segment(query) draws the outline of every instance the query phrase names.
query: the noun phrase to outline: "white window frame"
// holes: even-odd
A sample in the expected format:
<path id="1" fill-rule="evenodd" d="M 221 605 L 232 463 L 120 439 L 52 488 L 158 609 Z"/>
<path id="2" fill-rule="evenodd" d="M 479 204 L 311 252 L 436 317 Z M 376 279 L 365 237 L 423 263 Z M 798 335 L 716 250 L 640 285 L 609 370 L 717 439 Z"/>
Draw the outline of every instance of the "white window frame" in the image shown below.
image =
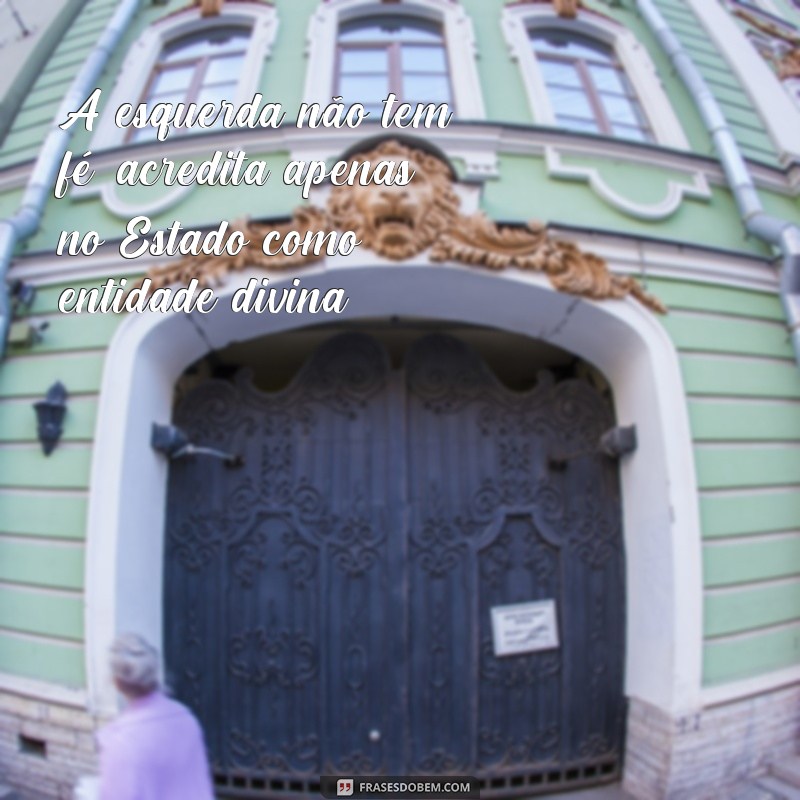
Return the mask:
<path id="1" fill-rule="evenodd" d="M 404 16 L 433 22 L 441 26 L 446 47 L 455 116 L 455 120 L 484 120 L 486 116 L 477 64 L 477 48 L 472 22 L 461 5 L 448 0 L 406 0 L 389 4 L 372 0 L 330 0 L 321 3 L 310 19 L 307 40 L 308 64 L 303 98 L 305 102 L 327 105 L 335 94 L 336 61 L 339 29 L 341 24 L 369 17 Z"/>
<path id="2" fill-rule="evenodd" d="M 629 30 L 608 19 L 580 12 L 577 18 L 565 19 L 559 16 L 550 7 L 534 8 L 526 6 L 504 7 L 501 23 L 512 57 L 519 65 L 533 116 L 536 124 L 558 126 L 547 88 L 532 46 L 529 32 L 537 28 L 554 29 L 588 37 L 610 46 L 632 85 L 650 126 L 656 144 L 677 149 L 689 150 L 689 143 L 662 85 L 653 63 L 644 47 Z"/>
<path id="3" fill-rule="evenodd" d="M 212 17 L 202 17 L 199 8 L 192 8 L 156 21 L 145 30 L 131 47 L 122 65 L 115 85 L 107 99 L 92 140 L 92 148 L 97 150 L 125 145 L 126 129 L 117 128 L 114 122 L 115 110 L 124 103 L 137 104 L 165 47 L 180 38 L 207 30 L 211 32 L 224 25 L 251 29 L 238 87 L 232 102 L 237 106 L 252 99 L 259 86 L 265 61 L 269 55 L 277 33 L 278 25 L 277 12 L 273 7 L 259 4 L 230 2 L 224 5 L 222 13 Z M 172 136 L 186 135 L 176 130 Z"/>

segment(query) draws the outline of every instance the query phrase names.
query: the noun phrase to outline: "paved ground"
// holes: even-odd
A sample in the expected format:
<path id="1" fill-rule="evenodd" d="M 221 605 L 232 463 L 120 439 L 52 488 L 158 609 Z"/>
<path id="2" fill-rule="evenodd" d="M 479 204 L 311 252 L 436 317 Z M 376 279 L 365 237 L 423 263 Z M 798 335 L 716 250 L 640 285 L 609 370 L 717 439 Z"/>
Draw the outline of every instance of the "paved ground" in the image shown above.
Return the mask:
<path id="1" fill-rule="evenodd" d="M 554 800 L 596 800 L 634 800 L 630 795 L 622 791 L 620 785 L 616 784 L 604 787 L 573 792 L 550 795 Z"/>
<path id="2" fill-rule="evenodd" d="M 800 800 L 800 790 L 773 776 L 765 776 L 749 783 L 739 789 L 731 796 L 731 800 Z"/>

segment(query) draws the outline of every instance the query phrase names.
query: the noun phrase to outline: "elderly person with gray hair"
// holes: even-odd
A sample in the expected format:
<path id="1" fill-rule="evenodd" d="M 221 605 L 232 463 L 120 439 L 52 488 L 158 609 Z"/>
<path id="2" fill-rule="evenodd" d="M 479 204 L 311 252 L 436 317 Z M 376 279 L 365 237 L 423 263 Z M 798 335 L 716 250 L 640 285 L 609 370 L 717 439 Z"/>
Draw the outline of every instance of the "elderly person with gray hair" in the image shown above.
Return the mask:
<path id="1" fill-rule="evenodd" d="M 128 703 L 117 719 L 102 730 L 99 736 L 101 763 L 99 800 L 213 800 L 209 769 L 201 728 L 192 713 L 183 705 L 165 696 L 159 689 L 157 651 L 138 635 L 128 634 L 116 639 L 111 651 L 111 669 L 116 686 Z"/>

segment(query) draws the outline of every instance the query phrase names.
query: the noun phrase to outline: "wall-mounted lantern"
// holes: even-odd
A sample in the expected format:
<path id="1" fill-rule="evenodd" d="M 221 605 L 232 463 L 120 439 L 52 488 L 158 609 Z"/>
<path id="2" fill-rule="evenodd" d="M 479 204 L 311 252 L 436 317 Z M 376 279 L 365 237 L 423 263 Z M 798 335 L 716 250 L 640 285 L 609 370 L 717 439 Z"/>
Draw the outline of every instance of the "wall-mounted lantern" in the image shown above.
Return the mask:
<path id="1" fill-rule="evenodd" d="M 67 390 L 61 382 L 57 381 L 48 390 L 44 399 L 33 404 L 37 420 L 37 434 L 45 455 L 49 456 L 55 448 L 63 432 L 63 422 L 66 412 Z"/>

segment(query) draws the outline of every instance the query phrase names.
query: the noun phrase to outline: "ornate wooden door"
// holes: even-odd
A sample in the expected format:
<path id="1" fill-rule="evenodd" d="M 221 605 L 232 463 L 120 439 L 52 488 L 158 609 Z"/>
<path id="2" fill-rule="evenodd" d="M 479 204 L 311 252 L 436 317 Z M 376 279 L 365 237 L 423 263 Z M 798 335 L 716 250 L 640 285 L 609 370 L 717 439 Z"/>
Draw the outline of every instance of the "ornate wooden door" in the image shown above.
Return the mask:
<path id="1" fill-rule="evenodd" d="M 209 381 L 186 396 L 175 415 L 193 442 L 241 454 L 246 465 L 237 469 L 202 457 L 171 464 L 166 544 L 165 619 L 168 674 L 178 697 L 193 707 L 203 724 L 221 792 L 232 797 L 316 793 L 320 774 L 473 774 L 484 780 L 486 794 L 514 795 L 613 778 L 619 773 L 623 731 L 624 581 L 616 466 L 595 453 L 597 439 L 613 422 L 607 403 L 589 384 L 574 379 L 558 383 L 544 372 L 534 390 L 520 395 L 504 388 L 473 352 L 451 337 L 428 336 L 409 350 L 404 371 L 393 373 L 381 345 L 366 336 L 346 333 L 323 344 L 286 391 L 260 393 L 242 373 L 233 382 Z M 511 657 L 494 655 L 490 609 L 538 599 L 556 602 L 560 647 Z"/>

